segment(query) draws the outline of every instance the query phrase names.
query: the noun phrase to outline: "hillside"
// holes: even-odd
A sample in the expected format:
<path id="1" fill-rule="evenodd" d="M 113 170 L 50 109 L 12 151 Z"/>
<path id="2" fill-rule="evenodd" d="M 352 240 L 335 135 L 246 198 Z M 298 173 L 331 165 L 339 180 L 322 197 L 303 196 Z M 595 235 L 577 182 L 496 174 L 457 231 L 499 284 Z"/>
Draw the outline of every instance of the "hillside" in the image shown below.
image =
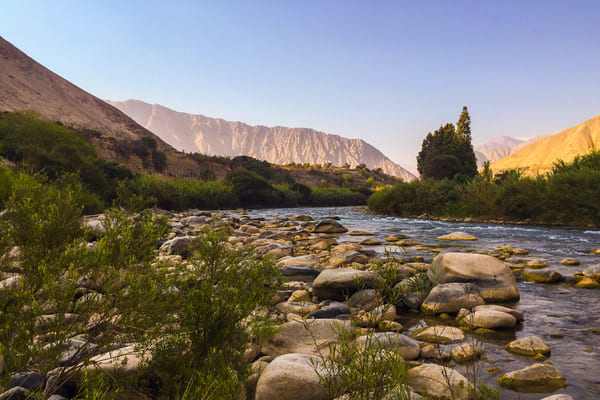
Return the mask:
<path id="1" fill-rule="evenodd" d="M 100 157 L 104 159 L 124 164 L 134 171 L 148 171 L 147 167 L 134 150 L 142 138 L 149 137 L 153 139 L 159 152 L 166 156 L 166 165 L 161 172 L 167 175 L 176 176 L 200 174 L 200 169 L 194 161 L 186 158 L 162 140 L 117 109 L 59 76 L 31 58 L 0 36 L 0 113 L 21 110 L 34 110 L 45 120 L 60 123 L 65 126 L 73 128 L 82 133 L 96 148 Z"/>
<path id="2" fill-rule="evenodd" d="M 298 163 L 321 164 L 331 163 L 336 166 L 347 164 L 354 166 L 364 164 L 371 169 L 381 168 L 383 172 L 399 177 L 407 181 L 415 179 L 415 176 L 400 166 L 394 163 L 378 150 L 361 139 L 349 139 L 305 128 L 299 128 L 252 126 L 239 122 L 235 122 L 178 112 L 157 104 L 152 105 L 138 100 L 107 101 L 121 110 L 147 129 L 153 132 L 178 150 L 231 157 L 242 155 L 246 155 L 278 164 Z"/>
<path id="3" fill-rule="evenodd" d="M 524 147 L 505 158 L 490 165 L 492 170 L 496 172 L 505 170 L 516 169 L 521 169 L 527 174 L 537 174 L 549 171 L 553 164 L 559 160 L 570 162 L 577 156 L 587 154 L 594 150 L 600 150 L 600 115 L 578 125 L 542 139 Z"/>

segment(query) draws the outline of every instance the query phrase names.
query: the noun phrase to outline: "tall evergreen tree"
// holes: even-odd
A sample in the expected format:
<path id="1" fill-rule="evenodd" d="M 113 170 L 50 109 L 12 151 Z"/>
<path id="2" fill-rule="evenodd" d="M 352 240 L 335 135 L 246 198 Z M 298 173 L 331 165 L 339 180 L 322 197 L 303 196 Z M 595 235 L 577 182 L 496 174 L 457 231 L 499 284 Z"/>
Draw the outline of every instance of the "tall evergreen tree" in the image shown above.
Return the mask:
<path id="1" fill-rule="evenodd" d="M 448 123 L 442 126 L 433 133 L 429 133 L 422 143 L 422 148 L 417 157 L 417 168 L 422 178 L 444 179 L 445 178 L 452 179 L 456 177 L 469 179 L 473 177 L 477 174 L 476 160 L 471 141 L 470 117 L 466 106 L 463 109 L 456 127 L 452 124 Z"/>
<path id="2" fill-rule="evenodd" d="M 466 138 L 471 142 L 471 126 L 470 128 L 471 120 L 468 111 L 467 107 L 464 105 L 458 121 L 457 126 L 457 134 Z"/>

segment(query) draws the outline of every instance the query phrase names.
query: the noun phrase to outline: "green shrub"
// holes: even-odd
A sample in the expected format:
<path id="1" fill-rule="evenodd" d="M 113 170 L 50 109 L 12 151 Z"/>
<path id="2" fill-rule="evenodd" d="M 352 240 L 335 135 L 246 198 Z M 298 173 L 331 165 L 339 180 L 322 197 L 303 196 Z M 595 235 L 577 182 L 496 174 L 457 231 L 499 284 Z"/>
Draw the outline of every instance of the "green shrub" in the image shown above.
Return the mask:
<path id="1" fill-rule="evenodd" d="M 180 289 L 172 297 L 170 311 L 175 317 L 178 326 L 165 326 L 162 337 L 157 343 L 150 367 L 155 381 L 159 382 L 159 396 L 180 397 L 185 391 L 190 398 L 237 398 L 249 373 L 247 360 L 242 355 L 249 344 L 254 341 L 262 342 L 270 338 L 274 331 L 266 313 L 262 308 L 270 305 L 271 297 L 280 284 L 279 270 L 270 260 L 257 260 L 244 250 L 232 248 L 227 241 L 227 230 L 207 230 L 194 243 L 193 269 L 181 266 L 170 284 Z"/>

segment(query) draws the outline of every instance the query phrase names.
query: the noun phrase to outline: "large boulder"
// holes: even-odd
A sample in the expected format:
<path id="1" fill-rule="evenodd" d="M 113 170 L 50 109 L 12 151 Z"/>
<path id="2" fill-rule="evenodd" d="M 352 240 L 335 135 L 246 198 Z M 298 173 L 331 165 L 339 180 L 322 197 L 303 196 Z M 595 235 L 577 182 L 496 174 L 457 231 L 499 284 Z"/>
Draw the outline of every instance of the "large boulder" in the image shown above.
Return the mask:
<path id="1" fill-rule="evenodd" d="M 431 280 L 437 284 L 457 282 L 470 282 L 474 283 L 479 287 L 481 296 L 485 301 L 496 302 L 518 300 L 520 297 L 515 278 L 510 268 L 503 262 L 491 256 L 479 254 L 465 253 L 457 253 L 449 252 L 447 253 L 442 253 L 435 258 L 428 271 L 428 275 Z"/>
<path id="2" fill-rule="evenodd" d="M 328 299 L 343 300 L 357 291 L 366 288 L 373 288 L 379 277 L 375 272 L 358 270 L 351 268 L 338 268 L 336 269 L 327 269 L 322 271 L 313 282 L 313 294 L 321 299 Z"/>
<path id="3" fill-rule="evenodd" d="M 520 370 L 509 372 L 502 375 L 497 379 L 501 386 L 502 386 L 518 392 L 533 393 L 545 393 L 552 392 L 558 389 L 566 386 L 566 380 L 557 368 L 551 365 L 538 363 Z"/>
<path id="4" fill-rule="evenodd" d="M 255 400 L 328 400 L 326 387 L 321 381 L 319 374 L 327 373 L 324 370 L 317 372 L 320 367 L 321 359 L 315 356 L 293 353 L 279 356 L 267 365 L 259 378 L 257 383 Z"/>
<path id="5" fill-rule="evenodd" d="M 302 321 L 294 321 L 285 323 L 280 326 L 275 336 L 262 347 L 262 353 L 272 357 L 276 357 L 283 354 L 292 353 L 298 353 L 314 355 L 318 355 L 320 350 L 324 354 L 328 352 L 330 344 L 336 343 L 341 332 L 351 335 L 352 329 L 350 322 L 334 319 L 316 319 L 307 321 L 308 329 Z"/>
<path id="6" fill-rule="evenodd" d="M 461 374 L 457 371 L 453 369 L 435 364 L 427 363 L 408 370 L 407 381 L 414 391 L 418 393 L 426 393 L 428 398 L 467 399 L 471 398 L 470 394 L 476 390 L 470 382 Z"/>
<path id="7" fill-rule="evenodd" d="M 471 283 L 447 283 L 445 284 L 440 284 L 433 288 L 421 306 L 423 312 L 432 314 L 441 313 L 456 313 L 462 308 L 472 308 L 472 307 L 485 304 L 484 300 L 479 293 L 479 288 L 475 285 Z"/>
<path id="8" fill-rule="evenodd" d="M 331 219 L 323 219 L 317 223 L 313 229 L 313 232 L 318 233 L 343 233 L 348 231 L 348 229 L 340 224 L 338 221 Z"/>
<path id="9" fill-rule="evenodd" d="M 377 332 L 369 335 L 360 336 L 357 341 L 358 348 L 374 346 L 380 346 L 384 349 L 396 349 L 402 358 L 406 360 L 414 360 L 420 355 L 420 347 L 417 341 L 409 337 L 399 333 L 387 332 Z"/>

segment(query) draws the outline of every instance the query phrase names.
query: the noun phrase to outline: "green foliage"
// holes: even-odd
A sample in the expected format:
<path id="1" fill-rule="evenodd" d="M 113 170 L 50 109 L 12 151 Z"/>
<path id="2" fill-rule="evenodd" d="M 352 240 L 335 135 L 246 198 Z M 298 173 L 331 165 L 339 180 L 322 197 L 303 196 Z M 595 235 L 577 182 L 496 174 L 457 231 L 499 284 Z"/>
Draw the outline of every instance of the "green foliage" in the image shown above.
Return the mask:
<path id="1" fill-rule="evenodd" d="M 368 205 L 374 211 L 382 213 L 408 217 L 426 214 L 433 217 L 473 217 L 481 219 L 502 219 L 510 221 L 528 221 L 534 223 L 573 225 L 600 224 L 600 204 L 597 200 L 600 195 L 600 152 L 593 152 L 585 156 L 578 157 L 571 163 L 558 162 L 548 175 L 533 178 L 522 176 L 518 170 L 507 171 L 492 177 L 489 166 L 471 181 L 445 180 L 426 180 L 399 184 L 376 192 L 369 198 Z"/>
<path id="2" fill-rule="evenodd" d="M 275 188 L 263 177 L 255 173 L 245 169 L 237 169 L 227 174 L 225 181 L 232 185 L 234 194 L 239 200 L 242 205 L 247 206 L 261 206 L 266 207 L 279 205 L 283 200 L 283 194 Z"/>
<path id="3" fill-rule="evenodd" d="M 471 178 L 477 174 L 477 169 L 476 160 L 471 141 L 470 117 L 466 107 L 463 107 L 456 129 L 453 124 L 448 123 L 442 126 L 432 134 L 430 132 L 423 141 L 421 150 L 417 157 L 417 168 L 422 179 L 432 178 L 435 179 L 451 179 L 458 175 L 467 180 Z"/>
<path id="4" fill-rule="evenodd" d="M 365 341 L 361 346 L 357 346 L 353 339 L 359 331 L 349 333 L 339 328 L 337 343 L 331 344 L 327 355 L 320 354 L 321 363 L 314 365 L 315 370 L 319 376 L 320 380 L 325 386 L 329 399 L 335 399 L 345 395 L 351 400 L 371 400 L 386 399 L 409 400 L 409 389 L 404 384 L 408 369 L 397 349 L 392 346 L 386 346 L 385 340 L 379 341 L 372 333 L 367 335 Z M 304 320 L 306 328 L 310 333 L 310 321 Z"/>
<path id="5" fill-rule="evenodd" d="M 160 383 L 160 394 L 170 397 L 185 390 L 189 398 L 201 398 L 205 393 L 212 392 L 211 398 L 235 398 L 249 372 L 247 363 L 243 357 L 244 351 L 252 341 L 261 342 L 269 338 L 274 332 L 263 308 L 270 305 L 270 299 L 281 283 L 278 269 L 270 260 L 257 260 L 244 250 L 232 248 L 227 241 L 227 230 L 206 230 L 195 242 L 191 268 L 182 266 L 170 284 L 180 289 L 173 294 L 170 311 L 178 322 L 177 326 L 165 326 L 162 338 L 158 341 L 151 364 L 151 369 Z M 192 388 L 188 384 L 192 379 L 196 381 Z"/>

